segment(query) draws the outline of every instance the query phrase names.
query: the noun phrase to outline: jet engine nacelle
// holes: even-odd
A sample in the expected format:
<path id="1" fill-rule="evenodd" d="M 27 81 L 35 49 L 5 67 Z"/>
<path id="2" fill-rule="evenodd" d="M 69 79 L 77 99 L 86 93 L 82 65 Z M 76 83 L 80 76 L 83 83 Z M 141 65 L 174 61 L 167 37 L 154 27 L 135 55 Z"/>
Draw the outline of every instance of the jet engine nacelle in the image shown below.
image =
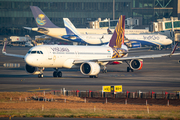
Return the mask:
<path id="1" fill-rule="evenodd" d="M 141 59 L 135 59 L 130 61 L 130 65 L 131 69 L 136 70 L 140 70 L 142 68 L 143 64 L 143 60 Z"/>
<path id="2" fill-rule="evenodd" d="M 40 71 L 36 70 L 39 68 L 31 66 L 27 64 L 26 63 L 25 68 L 26 72 L 32 74 L 40 74 Z"/>
<path id="3" fill-rule="evenodd" d="M 82 63 L 80 67 L 80 70 L 82 74 L 87 75 L 97 75 L 100 71 L 100 67 L 98 63 L 94 62 L 88 62 L 86 63 Z"/>

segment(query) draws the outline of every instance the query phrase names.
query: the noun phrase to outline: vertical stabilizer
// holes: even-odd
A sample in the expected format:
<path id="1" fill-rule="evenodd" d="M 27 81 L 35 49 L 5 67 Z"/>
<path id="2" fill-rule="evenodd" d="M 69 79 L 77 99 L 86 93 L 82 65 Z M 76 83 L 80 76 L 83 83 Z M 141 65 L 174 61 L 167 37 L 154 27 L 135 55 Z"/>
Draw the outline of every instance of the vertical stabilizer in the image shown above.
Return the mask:
<path id="1" fill-rule="evenodd" d="M 79 37 L 80 34 L 75 27 L 68 18 L 63 18 L 64 24 L 67 34 L 68 35 L 78 35 Z"/>
<path id="2" fill-rule="evenodd" d="M 58 28 L 58 26 L 54 25 L 47 16 L 43 13 L 39 7 L 35 6 L 30 6 L 32 12 L 35 20 L 38 27 L 53 28 Z"/>
<path id="3" fill-rule="evenodd" d="M 125 16 L 123 15 L 121 15 L 115 29 L 113 34 L 110 40 L 109 45 L 110 47 L 115 48 L 121 48 L 121 45 L 124 44 L 124 40 L 125 26 Z"/>

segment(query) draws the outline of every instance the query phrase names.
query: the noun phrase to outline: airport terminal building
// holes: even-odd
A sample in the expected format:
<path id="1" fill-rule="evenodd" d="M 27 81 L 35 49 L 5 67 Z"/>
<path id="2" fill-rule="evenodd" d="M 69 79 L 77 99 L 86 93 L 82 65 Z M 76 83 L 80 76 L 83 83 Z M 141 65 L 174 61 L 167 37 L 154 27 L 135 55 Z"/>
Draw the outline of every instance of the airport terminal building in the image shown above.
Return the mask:
<path id="1" fill-rule="evenodd" d="M 50 19 L 54 24 L 60 27 L 64 27 L 63 18 L 69 18 L 72 22 L 77 28 L 82 28 L 89 27 L 89 22 L 96 20 L 99 18 L 103 19 L 108 18 L 113 19 L 118 19 L 120 15 L 125 15 L 127 19 L 130 17 L 139 19 L 141 27 L 146 27 L 150 25 L 153 21 L 157 21 L 157 19 L 162 19 L 163 17 L 168 18 L 172 17 L 176 17 L 180 18 L 180 0 L 0 0 L 0 36 L 9 36 L 16 35 L 20 36 L 29 35 L 35 35 L 40 33 L 33 32 L 25 29 L 22 27 L 36 27 L 36 24 L 29 6 L 38 6 Z"/>

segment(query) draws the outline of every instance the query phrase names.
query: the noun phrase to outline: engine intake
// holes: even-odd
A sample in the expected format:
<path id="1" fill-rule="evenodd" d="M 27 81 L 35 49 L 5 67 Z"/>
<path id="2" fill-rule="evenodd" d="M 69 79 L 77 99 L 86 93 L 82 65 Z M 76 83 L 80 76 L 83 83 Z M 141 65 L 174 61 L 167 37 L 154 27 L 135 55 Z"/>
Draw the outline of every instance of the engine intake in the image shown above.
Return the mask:
<path id="1" fill-rule="evenodd" d="M 40 71 L 37 70 L 37 67 L 29 66 L 31 65 L 26 64 L 25 67 L 26 72 L 30 73 L 31 74 L 40 74 Z"/>
<path id="2" fill-rule="evenodd" d="M 139 70 L 142 69 L 143 64 L 143 60 L 141 59 L 134 59 L 136 60 L 132 60 L 131 59 L 130 64 L 131 69 L 135 70 Z"/>
<path id="3" fill-rule="evenodd" d="M 92 62 L 88 62 L 86 63 L 82 63 L 80 67 L 80 70 L 82 74 L 87 75 L 97 75 L 100 71 L 100 67 L 98 63 Z"/>

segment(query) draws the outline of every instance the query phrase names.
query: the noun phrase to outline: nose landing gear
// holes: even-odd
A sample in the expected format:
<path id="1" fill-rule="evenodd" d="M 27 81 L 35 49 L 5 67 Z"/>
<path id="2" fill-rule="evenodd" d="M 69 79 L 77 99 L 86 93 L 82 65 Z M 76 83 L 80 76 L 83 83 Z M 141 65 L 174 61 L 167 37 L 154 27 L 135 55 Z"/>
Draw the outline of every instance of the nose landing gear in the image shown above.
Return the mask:
<path id="1" fill-rule="evenodd" d="M 38 68 L 40 72 L 40 74 L 38 74 L 38 78 L 43 78 L 43 74 L 44 68 Z"/>

